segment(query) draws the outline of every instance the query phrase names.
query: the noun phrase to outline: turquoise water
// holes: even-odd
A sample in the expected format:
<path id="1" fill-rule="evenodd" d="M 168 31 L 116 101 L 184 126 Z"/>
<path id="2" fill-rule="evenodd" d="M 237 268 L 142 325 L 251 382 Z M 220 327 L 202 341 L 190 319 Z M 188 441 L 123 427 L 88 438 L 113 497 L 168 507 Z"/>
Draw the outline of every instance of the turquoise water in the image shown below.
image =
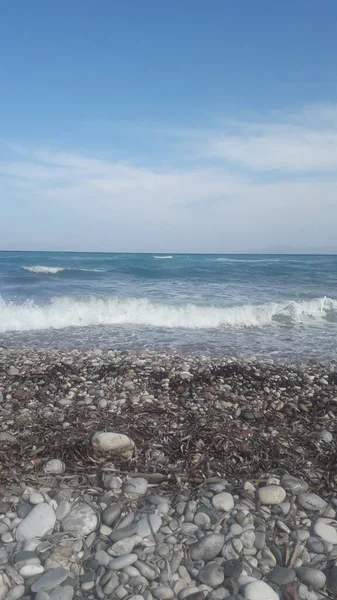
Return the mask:
<path id="1" fill-rule="evenodd" d="M 128 349 L 134 348 L 169 349 L 249 355 L 290 356 L 325 359 L 335 357 L 337 336 L 337 256 L 235 255 L 182 255 L 10 252 L 1 252 L 0 257 L 0 344 L 10 346 L 94 347 Z"/>

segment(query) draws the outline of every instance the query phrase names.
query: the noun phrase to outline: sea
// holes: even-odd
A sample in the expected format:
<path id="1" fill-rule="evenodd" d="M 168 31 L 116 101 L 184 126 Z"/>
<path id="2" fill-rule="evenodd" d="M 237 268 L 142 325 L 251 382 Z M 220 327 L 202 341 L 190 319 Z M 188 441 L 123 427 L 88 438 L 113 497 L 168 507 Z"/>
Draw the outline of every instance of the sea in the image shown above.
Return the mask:
<path id="1" fill-rule="evenodd" d="M 5 347 L 65 348 L 78 349 L 150 350 L 253 357 L 288 358 L 301 361 L 312 360 L 327 361 L 337 357 L 337 256 L 299 255 L 225 255 L 38 252 L 0 252 L 0 346 Z"/>

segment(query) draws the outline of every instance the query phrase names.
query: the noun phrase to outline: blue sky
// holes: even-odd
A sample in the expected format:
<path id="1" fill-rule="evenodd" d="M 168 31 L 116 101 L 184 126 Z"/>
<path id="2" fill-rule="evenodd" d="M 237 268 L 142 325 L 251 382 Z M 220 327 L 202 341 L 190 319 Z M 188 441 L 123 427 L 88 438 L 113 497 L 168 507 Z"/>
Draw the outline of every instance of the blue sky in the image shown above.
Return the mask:
<path id="1" fill-rule="evenodd" d="M 229 252 L 254 251 L 282 243 L 300 247 L 336 246 L 337 204 L 337 89 L 336 65 L 337 47 L 337 5 L 335 1 L 285 0 L 281 2 L 230 0 L 160 2 L 152 0 L 118 2 L 79 0 L 53 2 L 13 0 L 1 6 L 0 123 L 0 248 L 135 251 Z"/>

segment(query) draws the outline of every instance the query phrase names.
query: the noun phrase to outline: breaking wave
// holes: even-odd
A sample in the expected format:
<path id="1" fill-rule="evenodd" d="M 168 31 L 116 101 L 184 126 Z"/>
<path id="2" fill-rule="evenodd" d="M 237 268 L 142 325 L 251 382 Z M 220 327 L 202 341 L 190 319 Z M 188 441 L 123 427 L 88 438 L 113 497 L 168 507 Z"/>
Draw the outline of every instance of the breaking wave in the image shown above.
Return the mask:
<path id="1" fill-rule="evenodd" d="M 337 321 L 337 301 L 326 297 L 309 301 L 274 303 L 237 306 L 223 308 L 214 306 L 199 306 L 191 304 L 171 305 L 153 302 L 146 298 L 141 299 L 131 298 L 96 298 L 78 299 L 71 297 L 54 298 L 49 303 L 40 305 L 31 300 L 23 303 L 7 302 L 0 297 L 0 332 L 54 329 L 100 325 L 128 325 L 168 328 L 178 328 L 201 329 L 226 327 L 230 328 L 263 327 L 277 323 L 318 323 L 322 321 Z"/>
<path id="2" fill-rule="evenodd" d="M 54 267 L 43 266 L 37 265 L 35 266 L 23 266 L 22 268 L 27 271 L 34 273 L 41 274 L 56 274 L 60 272 L 67 271 L 72 271 L 93 272 L 107 272 L 107 269 L 103 269 L 97 268 L 98 269 L 76 268 Z"/>
<path id="3" fill-rule="evenodd" d="M 153 256 L 154 259 L 173 259 L 173 256 L 169 255 L 166 255 L 162 256 Z"/>

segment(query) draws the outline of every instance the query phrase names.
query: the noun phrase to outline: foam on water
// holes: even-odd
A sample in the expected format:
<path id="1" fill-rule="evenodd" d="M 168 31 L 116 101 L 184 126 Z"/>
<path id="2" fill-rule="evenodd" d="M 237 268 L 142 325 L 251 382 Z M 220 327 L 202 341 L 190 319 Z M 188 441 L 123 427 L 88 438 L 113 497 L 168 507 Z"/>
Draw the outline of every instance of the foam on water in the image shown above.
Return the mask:
<path id="1" fill-rule="evenodd" d="M 66 270 L 62 267 L 51 267 L 40 265 L 36 265 L 34 266 L 23 266 L 22 268 L 27 271 L 34 273 L 57 274 L 56 273 Z"/>
<path id="2" fill-rule="evenodd" d="M 146 298 L 100 298 L 94 297 L 78 300 L 73 297 L 53 298 L 48 304 L 40 305 L 31 300 L 23 303 L 6 302 L 0 298 L 0 332 L 57 329 L 98 325 L 115 325 L 132 324 L 138 326 L 168 328 L 211 329 L 222 327 L 233 328 L 265 327 L 272 324 L 277 325 L 284 322 L 291 324 L 298 323 L 318 323 L 324 320 L 325 324 L 328 315 L 332 314 L 335 320 L 337 313 L 337 301 L 327 298 L 321 298 L 309 301 L 274 303 L 268 303 L 260 305 L 247 305 L 227 307 L 201 306 L 190 304 L 171 305 L 153 302 Z"/>
<path id="3" fill-rule="evenodd" d="M 173 256 L 169 255 L 164 255 L 166 256 L 153 256 L 154 259 L 173 259 Z"/>

